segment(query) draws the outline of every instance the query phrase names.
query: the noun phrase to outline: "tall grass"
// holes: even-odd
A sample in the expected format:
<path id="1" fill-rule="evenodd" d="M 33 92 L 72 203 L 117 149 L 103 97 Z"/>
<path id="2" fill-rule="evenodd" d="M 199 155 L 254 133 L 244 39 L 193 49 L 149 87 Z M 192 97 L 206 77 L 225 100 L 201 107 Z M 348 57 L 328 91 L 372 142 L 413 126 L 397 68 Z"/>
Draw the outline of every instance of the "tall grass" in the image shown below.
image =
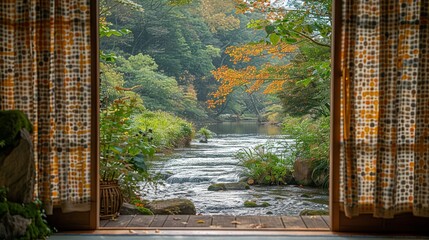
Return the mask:
<path id="1" fill-rule="evenodd" d="M 236 153 L 236 157 L 240 160 L 240 164 L 244 167 L 246 176 L 253 180 L 256 184 L 269 185 L 280 185 L 288 183 L 292 177 L 292 163 L 291 159 L 286 152 L 280 150 L 274 146 L 269 144 L 265 144 L 250 148 L 241 149 Z"/>
<path id="2" fill-rule="evenodd" d="M 193 137 L 194 133 L 194 128 L 192 124 L 183 119 L 166 112 L 158 111 L 147 111 L 134 117 L 134 122 L 137 127 L 143 131 L 151 131 L 153 139 L 152 138 L 152 143 L 156 146 L 158 151 L 162 151 L 176 147 L 188 146 Z"/>

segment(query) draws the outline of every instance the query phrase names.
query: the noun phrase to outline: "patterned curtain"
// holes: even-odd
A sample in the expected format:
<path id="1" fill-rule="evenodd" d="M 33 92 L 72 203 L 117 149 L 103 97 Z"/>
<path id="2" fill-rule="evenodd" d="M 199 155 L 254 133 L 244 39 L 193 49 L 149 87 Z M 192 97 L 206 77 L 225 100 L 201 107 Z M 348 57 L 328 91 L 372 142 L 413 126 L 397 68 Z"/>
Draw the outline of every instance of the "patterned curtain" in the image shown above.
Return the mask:
<path id="1" fill-rule="evenodd" d="M 351 217 L 363 213 L 372 213 L 375 217 L 393 218 L 395 214 L 412 213 L 416 216 L 429 217 L 429 22 L 429 4 L 427 0 L 343 0 L 342 56 L 342 69 L 341 130 L 340 201 L 347 217 Z"/>
<path id="2" fill-rule="evenodd" d="M 91 77 L 90 58 L 91 54 L 90 43 L 90 0 L 1 0 L 0 5 L 0 110 L 17 109 L 25 111 L 35 128 L 33 136 L 37 175 L 36 188 L 36 195 L 46 206 L 48 214 L 52 212 L 53 206 L 61 206 L 64 212 L 89 210 L 90 192 L 90 165 Z"/>

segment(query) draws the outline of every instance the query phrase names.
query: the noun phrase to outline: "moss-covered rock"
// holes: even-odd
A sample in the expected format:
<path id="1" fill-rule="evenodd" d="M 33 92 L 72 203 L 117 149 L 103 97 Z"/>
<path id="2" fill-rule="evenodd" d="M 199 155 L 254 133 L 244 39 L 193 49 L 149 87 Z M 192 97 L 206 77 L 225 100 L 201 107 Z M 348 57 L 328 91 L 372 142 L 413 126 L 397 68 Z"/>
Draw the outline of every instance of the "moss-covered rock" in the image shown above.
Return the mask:
<path id="1" fill-rule="evenodd" d="M 52 232 L 46 222 L 42 217 L 43 215 L 40 209 L 40 203 L 33 203 L 23 204 L 15 203 L 7 201 L 6 196 L 6 191 L 4 191 L 4 188 L 0 188 L 0 228 L 4 229 L 0 233 L 0 239 L 45 239 L 45 237 L 50 235 Z M 21 229 L 17 229 L 18 226 Z M 21 230 L 23 231 L 16 231 Z"/>
<path id="2" fill-rule="evenodd" d="M 147 208 L 151 210 L 153 214 L 158 215 L 194 215 L 196 214 L 196 210 L 195 206 L 192 201 L 186 199 L 174 198 L 176 199 L 156 200 L 151 202 L 146 205 Z"/>
<path id="3" fill-rule="evenodd" d="M 26 116 L 22 111 L 16 110 L 5 110 L 0 112 L 0 144 L 0 158 L 7 151 L 11 149 L 16 146 L 19 142 L 20 137 L 20 130 L 24 128 L 28 130 L 31 134 L 32 130 L 32 126 L 30 122 Z"/>
<path id="4" fill-rule="evenodd" d="M 309 209 L 305 209 L 301 211 L 299 215 L 302 216 L 306 216 L 323 215 L 329 215 L 328 211 L 326 210 L 317 210 Z"/>
<path id="5" fill-rule="evenodd" d="M 208 191 L 225 191 L 226 189 L 225 184 L 221 183 L 215 183 L 217 184 L 213 184 L 208 187 Z"/>
<path id="6" fill-rule="evenodd" d="M 249 185 L 243 182 L 232 182 L 230 183 L 219 183 L 213 184 L 208 187 L 208 191 L 217 191 L 234 190 L 246 190 L 250 188 Z"/>
<path id="7" fill-rule="evenodd" d="M 248 200 L 244 202 L 244 207 L 252 208 L 255 207 L 267 207 L 272 206 L 267 202 L 263 202 L 260 204 L 259 205 L 256 201 L 252 200 Z"/>
<path id="8" fill-rule="evenodd" d="M 254 201 L 248 200 L 244 202 L 244 206 L 249 208 L 258 207 L 260 206 Z"/>
<path id="9" fill-rule="evenodd" d="M 9 201 L 21 203 L 29 203 L 33 201 L 35 178 L 35 164 L 34 160 L 32 138 L 28 131 L 24 128 L 19 131 L 19 144 L 13 148 L 0 154 L 0 185 L 9 189 L 7 196 Z"/>

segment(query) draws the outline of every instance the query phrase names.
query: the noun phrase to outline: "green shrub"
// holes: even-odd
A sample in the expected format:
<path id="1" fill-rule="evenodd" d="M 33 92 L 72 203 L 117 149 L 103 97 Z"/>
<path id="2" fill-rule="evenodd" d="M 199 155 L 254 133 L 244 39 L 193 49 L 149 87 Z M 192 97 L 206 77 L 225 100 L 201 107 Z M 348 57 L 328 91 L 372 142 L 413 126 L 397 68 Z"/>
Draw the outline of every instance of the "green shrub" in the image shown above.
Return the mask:
<path id="1" fill-rule="evenodd" d="M 214 133 L 205 127 L 203 127 L 199 129 L 197 133 L 199 136 L 204 137 L 207 139 L 212 138 L 214 134 Z"/>
<path id="2" fill-rule="evenodd" d="M 52 234 L 52 230 L 48 225 L 44 211 L 41 206 L 41 202 L 37 200 L 31 203 L 22 204 L 10 202 L 6 199 L 7 192 L 5 188 L 1 186 L 0 191 L 0 219 L 7 214 L 12 215 L 10 216 L 18 215 L 31 220 L 30 224 L 27 228 L 25 235 L 20 237 L 19 239 L 44 239 L 48 236 Z"/>
<path id="3" fill-rule="evenodd" d="M 155 147 L 151 142 L 151 131 L 144 132 L 133 126 L 133 116 L 145 110 L 135 105 L 135 99 L 123 98 L 114 101 L 105 109 L 103 109 L 100 115 L 100 173 L 102 180 L 108 181 L 113 180 L 118 180 L 121 188 L 126 199 L 129 199 L 141 191 L 146 184 L 141 183 L 148 183 L 155 186 L 160 178 L 160 176 L 148 173 L 147 159 L 155 153 Z"/>
<path id="4" fill-rule="evenodd" d="M 137 207 L 138 211 L 142 214 L 140 215 L 154 215 L 152 211 L 150 209 L 143 207 Z"/>
<path id="5" fill-rule="evenodd" d="M 254 180 L 256 184 L 271 185 L 277 185 L 286 184 L 288 181 L 288 179 L 291 175 L 292 163 L 288 157 L 282 152 L 278 153 L 276 148 L 268 144 L 269 145 L 259 145 L 253 148 L 242 149 L 237 152 L 236 156 L 240 161 L 240 165 L 244 166 L 245 170 L 245 175 Z"/>
<path id="6" fill-rule="evenodd" d="M 160 111 L 151 112 L 150 110 L 135 116 L 135 126 L 144 131 L 150 129 L 154 130 L 152 135 L 153 139 L 152 142 L 158 150 L 164 150 L 189 145 L 194 133 L 193 127 L 192 123 L 168 113 Z"/>
<path id="7" fill-rule="evenodd" d="M 313 169 L 312 178 L 316 185 L 327 187 L 329 180 L 329 154 L 330 132 L 330 118 L 329 117 L 320 117 L 316 119 L 313 119 L 309 117 L 291 118 L 285 119 L 283 123 L 283 133 L 289 136 L 287 137 L 295 140 L 295 144 L 290 147 L 291 156 L 295 159 L 299 158 L 311 160 Z"/>
<path id="8" fill-rule="evenodd" d="M 211 138 L 216 134 L 214 133 L 208 129 L 204 127 L 203 127 L 199 129 L 197 133 L 197 138 L 198 136 L 200 138 L 200 142 L 206 143 L 209 141 L 207 140 Z"/>

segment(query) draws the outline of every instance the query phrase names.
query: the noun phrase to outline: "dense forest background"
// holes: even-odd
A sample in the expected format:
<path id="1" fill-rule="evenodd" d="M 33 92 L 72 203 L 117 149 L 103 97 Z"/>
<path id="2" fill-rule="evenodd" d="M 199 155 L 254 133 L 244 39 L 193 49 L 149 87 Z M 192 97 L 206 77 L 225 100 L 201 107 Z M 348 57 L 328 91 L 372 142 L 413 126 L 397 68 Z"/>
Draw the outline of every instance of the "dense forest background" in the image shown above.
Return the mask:
<path id="1" fill-rule="evenodd" d="M 269 28 L 263 26 L 276 9 L 266 4 L 250 8 L 234 0 L 219 1 L 205 0 L 135 0 L 134 2 L 121 0 L 106 0 L 101 2 L 101 50 L 107 61 L 101 62 L 102 76 L 102 100 L 104 105 L 117 97 L 119 88 L 132 88 L 141 98 L 145 107 L 150 110 L 162 110 L 193 121 L 203 121 L 228 118 L 237 119 L 256 118 L 260 121 L 280 122 L 285 115 L 300 115 L 325 111 L 328 103 L 329 75 L 325 70 L 329 65 L 329 45 L 323 46 L 323 42 L 328 42 L 319 30 L 317 25 L 330 24 L 311 22 L 311 7 L 301 13 L 296 11 L 295 16 L 290 16 L 295 22 L 286 23 L 297 25 L 288 27 L 307 27 L 312 35 L 310 40 L 296 34 L 270 47 L 260 41 L 266 38 Z M 313 9 L 329 16 L 329 4 L 321 2 L 323 9 L 314 4 Z M 289 8 L 299 7 L 300 3 L 289 2 Z M 273 36 L 268 36 L 268 42 L 277 41 Z M 313 36 L 316 31 L 319 38 Z M 314 39 L 320 42 L 316 45 Z"/>

